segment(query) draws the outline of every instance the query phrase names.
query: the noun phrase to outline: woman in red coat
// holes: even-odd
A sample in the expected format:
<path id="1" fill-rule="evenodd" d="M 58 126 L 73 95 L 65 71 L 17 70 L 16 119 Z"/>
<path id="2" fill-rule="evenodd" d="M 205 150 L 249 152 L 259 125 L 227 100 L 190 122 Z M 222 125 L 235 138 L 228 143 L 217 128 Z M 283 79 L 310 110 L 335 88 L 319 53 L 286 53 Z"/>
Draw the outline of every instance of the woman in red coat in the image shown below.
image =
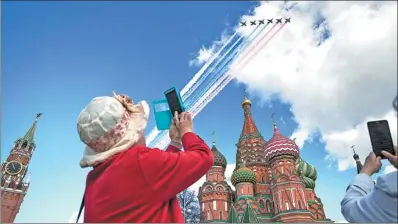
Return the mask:
<path id="1" fill-rule="evenodd" d="M 176 195 L 200 179 L 211 167 L 213 163 L 213 157 L 209 148 L 200 137 L 193 132 L 193 123 L 190 113 L 182 113 L 179 119 L 176 115 L 170 130 L 171 143 L 165 151 L 146 147 L 144 133 L 149 114 L 149 107 L 144 101 L 135 105 L 127 95 L 116 95 L 112 97 L 96 97 L 81 112 L 78 119 L 78 130 L 80 138 L 87 146 L 83 158 L 80 163 L 81 167 L 94 167 L 87 177 L 84 201 L 85 205 L 84 216 L 84 222 L 93 223 L 129 223 L 136 222 L 140 223 L 185 222 L 182 214 Z M 183 147 L 184 151 L 179 150 Z"/>

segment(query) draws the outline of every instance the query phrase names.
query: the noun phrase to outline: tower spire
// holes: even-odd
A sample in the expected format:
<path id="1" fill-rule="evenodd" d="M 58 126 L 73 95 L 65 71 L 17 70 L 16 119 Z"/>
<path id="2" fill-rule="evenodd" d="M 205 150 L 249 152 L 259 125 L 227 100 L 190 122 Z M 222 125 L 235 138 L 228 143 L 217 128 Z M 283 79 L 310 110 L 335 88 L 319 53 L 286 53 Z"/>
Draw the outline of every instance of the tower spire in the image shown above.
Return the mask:
<path id="1" fill-rule="evenodd" d="M 276 122 L 275 117 L 275 112 L 273 112 L 271 116 L 271 118 L 273 122 L 274 130 L 274 134 L 280 133 L 279 132 Z"/>
<path id="2" fill-rule="evenodd" d="M 351 148 L 353 152 L 353 157 L 356 162 L 357 166 L 357 173 L 359 174 L 362 168 L 362 165 L 358 154 L 356 154 L 355 147 L 355 145 L 352 145 Z"/>
<path id="3" fill-rule="evenodd" d="M 37 123 L 39 118 L 41 117 L 42 113 L 38 113 L 36 116 L 35 120 L 34 122 L 24 136 L 23 139 L 28 141 L 30 142 L 34 142 L 35 131 L 36 129 Z"/>
<path id="4" fill-rule="evenodd" d="M 215 145 L 216 144 L 215 135 L 215 131 L 213 131 L 212 136 L 212 144 Z"/>

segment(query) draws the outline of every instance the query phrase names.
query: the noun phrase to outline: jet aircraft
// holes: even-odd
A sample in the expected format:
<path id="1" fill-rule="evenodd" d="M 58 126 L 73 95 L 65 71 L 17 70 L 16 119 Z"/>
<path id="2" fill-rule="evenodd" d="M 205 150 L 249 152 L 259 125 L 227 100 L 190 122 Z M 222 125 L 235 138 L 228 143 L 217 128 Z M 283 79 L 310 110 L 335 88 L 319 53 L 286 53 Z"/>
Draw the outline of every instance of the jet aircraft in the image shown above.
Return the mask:
<path id="1" fill-rule="evenodd" d="M 253 26 L 257 25 L 256 24 L 256 21 L 250 21 L 250 25 Z"/>
<path id="2" fill-rule="evenodd" d="M 260 25 L 264 24 L 264 20 L 265 22 L 264 18 L 263 20 L 258 20 L 259 24 Z"/>
<path id="3" fill-rule="evenodd" d="M 280 19 L 276 19 L 276 23 L 279 24 L 277 23 L 282 23 L 282 18 Z"/>
<path id="4" fill-rule="evenodd" d="M 242 21 L 241 23 L 240 21 L 241 26 L 247 26 L 246 21 Z"/>
<path id="5" fill-rule="evenodd" d="M 292 18 L 285 18 L 285 24 L 288 23 L 292 22 L 289 20 Z"/>
<path id="6" fill-rule="evenodd" d="M 267 19 L 267 22 L 268 24 L 273 23 L 273 19 Z"/>

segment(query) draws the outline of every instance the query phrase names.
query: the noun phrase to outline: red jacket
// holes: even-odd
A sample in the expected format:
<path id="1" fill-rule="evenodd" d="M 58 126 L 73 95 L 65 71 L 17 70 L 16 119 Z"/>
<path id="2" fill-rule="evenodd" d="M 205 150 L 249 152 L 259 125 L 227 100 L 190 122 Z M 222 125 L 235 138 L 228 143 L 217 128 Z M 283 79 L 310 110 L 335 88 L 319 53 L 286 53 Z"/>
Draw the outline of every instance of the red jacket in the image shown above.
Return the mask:
<path id="1" fill-rule="evenodd" d="M 200 179 L 211 167 L 213 163 L 213 157 L 209 148 L 200 137 L 193 133 L 186 133 L 182 138 L 182 142 L 185 152 L 180 151 L 177 147 L 171 146 L 165 151 L 157 149 L 151 149 L 144 146 L 134 146 L 130 149 L 120 153 L 112 157 L 94 168 L 87 176 L 85 195 L 85 199 L 84 222 L 91 223 L 130 223 L 134 222 L 143 223 L 158 223 L 185 222 L 176 195 Z"/>

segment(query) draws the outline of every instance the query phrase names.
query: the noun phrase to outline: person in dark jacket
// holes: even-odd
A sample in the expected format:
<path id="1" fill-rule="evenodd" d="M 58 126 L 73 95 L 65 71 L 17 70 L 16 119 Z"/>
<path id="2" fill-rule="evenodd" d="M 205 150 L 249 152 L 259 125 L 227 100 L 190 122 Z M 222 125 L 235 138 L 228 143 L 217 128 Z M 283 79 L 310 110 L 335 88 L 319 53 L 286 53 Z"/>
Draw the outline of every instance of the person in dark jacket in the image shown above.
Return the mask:
<path id="1" fill-rule="evenodd" d="M 149 108 L 146 102 L 134 103 L 127 95 L 116 95 L 112 97 L 96 97 L 81 112 L 78 119 L 78 131 L 80 138 L 86 145 L 84 155 L 80 163 L 81 167 L 93 167 L 87 177 L 84 199 L 85 206 L 84 213 L 84 222 L 93 223 L 131 223 L 135 222 L 144 223 L 185 222 L 176 195 L 200 179 L 211 167 L 213 163 L 213 157 L 209 148 L 205 143 L 193 130 L 193 121 L 190 113 L 185 112 L 180 115 L 176 114 L 169 131 L 171 142 L 166 150 L 148 148 L 145 144 L 144 132 L 149 116 Z M 183 146 L 184 151 L 180 151 Z"/>

